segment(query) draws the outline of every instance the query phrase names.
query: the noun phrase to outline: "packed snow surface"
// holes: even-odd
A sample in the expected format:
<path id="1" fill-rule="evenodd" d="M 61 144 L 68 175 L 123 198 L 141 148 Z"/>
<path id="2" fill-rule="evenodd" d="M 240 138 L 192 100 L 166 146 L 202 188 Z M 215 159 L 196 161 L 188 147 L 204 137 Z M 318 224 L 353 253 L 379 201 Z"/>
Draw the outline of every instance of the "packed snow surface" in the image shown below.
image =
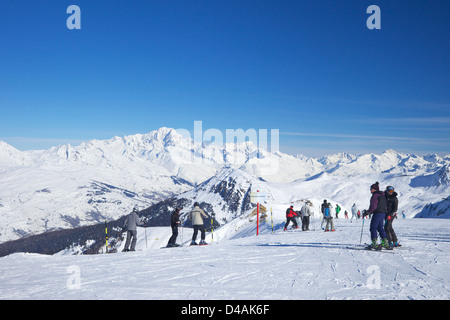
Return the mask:
<path id="1" fill-rule="evenodd" d="M 446 219 L 398 219 L 394 221 L 394 227 L 403 246 L 392 251 L 375 251 L 359 250 L 362 220 L 335 219 L 336 232 L 324 232 L 320 227 L 320 221 L 316 216 L 310 224 L 311 231 L 283 231 L 284 221 L 275 218 L 273 234 L 270 219 L 261 225 L 259 237 L 255 235 L 256 226 L 252 223 L 237 220 L 207 235 L 208 246 L 188 246 L 193 229 L 182 228 L 177 241 L 184 247 L 163 249 L 171 233 L 170 227 L 138 228 L 137 252 L 88 255 L 68 255 L 63 252 L 50 256 L 36 254 L 18 253 L 0 258 L 0 299 L 207 299 L 279 300 L 300 299 L 450 299 L 450 221 Z M 365 220 L 362 243 L 369 242 L 369 220 Z"/>

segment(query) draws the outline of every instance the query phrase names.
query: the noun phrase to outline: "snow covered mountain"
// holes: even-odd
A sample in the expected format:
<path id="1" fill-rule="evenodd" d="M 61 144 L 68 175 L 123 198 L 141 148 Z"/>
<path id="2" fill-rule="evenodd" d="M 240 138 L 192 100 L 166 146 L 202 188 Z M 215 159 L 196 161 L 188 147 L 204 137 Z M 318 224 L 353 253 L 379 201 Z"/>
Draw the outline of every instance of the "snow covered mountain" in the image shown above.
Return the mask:
<path id="1" fill-rule="evenodd" d="M 228 146 L 198 144 L 169 128 L 161 128 L 146 134 L 140 134 L 103 140 L 93 140 L 74 147 L 70 145 L 55 146 L 47 150 L 20 151 L 0 140 L 0 242 L 46 231 L 88 225 L 117 219 L 127 213 L 136 205 L 143 209 L 165 200 L 177 197 L 210 204 L 220 224 L 230 221 L 251 209 L 243 200 L 256 189 L 265 190 L 268 199 L 281 210 L 287 203 L 308 198 L 317 206 L 325 197 L 349 208 L 355 202 L 362 208 L 366 207 L 367 197 L 365 187 L 375 181 L 396 186 L 403 197 L 407 216 L 413 216 L 422 210 L 426 204 L 438 202 L 449 194 L 449 175 L 450 157 L 408 155 L 389 150 L 381 154 L 352 155 L 343 153 L 327 156 L 317 159 L 300 155 L 293 156 L 279 152 L 271 153 L 258 148 L 249 142 Z M 226 192 L 233 183 L 236 189 L 232 193 L 236 198 L 232 202 Z M 242 159 L 241 163 L 234 162 L 235 158 Z"/>

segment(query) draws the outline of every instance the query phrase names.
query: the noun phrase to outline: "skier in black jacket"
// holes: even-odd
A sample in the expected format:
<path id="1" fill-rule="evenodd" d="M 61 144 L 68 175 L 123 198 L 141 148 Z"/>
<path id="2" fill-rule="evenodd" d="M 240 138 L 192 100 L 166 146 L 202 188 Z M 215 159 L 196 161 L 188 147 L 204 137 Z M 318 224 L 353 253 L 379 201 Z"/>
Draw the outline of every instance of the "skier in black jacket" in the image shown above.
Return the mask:
<path id="1" fill-rule="evenodd" d="M 398 201 L 397 194 L 392 186 L 387 186 L 385 192 L 385 196 L 387 200 L 387 208 L 385 224 L 385 229 L 389 244 L 390 247 L 396 247 L 400 246 L 398 242 L 398 239 L 394 230 L 392 224 L 397 212 L 398 206 Z"/>
<path id="2" fill-rule="evenodd" d="M 180 224 L 180 209 L 178 208 L 177 207 L 173 213 L 172 212 L 171 221 L 172 235 L 168 242 L 167 247 L 177 247 L 181 245 L 177 244 L 176 243 L 176 239 L 178 235 L 178 228 Z"/>
<path id="3" fill-rule="evenodd" d="M 387 210 L 387 200 L 385 196 L 384 192 L 379 190 L 379 183 L 377 182 L 370 187 L 372 195 L 370 202 L 370 206 L 364 215 L 368 215 L 372 214 L 372 217 L 370 226 L 370 230 L 372 242 L 369 246 L 369 249 L 375 249 L 379 250 L 383 247 L 387 249 L 392 249 L 389 244 L 384 227 L 384 221 Z M 382 240 L 380 245 L 377 244 L 377 232 Z"/>

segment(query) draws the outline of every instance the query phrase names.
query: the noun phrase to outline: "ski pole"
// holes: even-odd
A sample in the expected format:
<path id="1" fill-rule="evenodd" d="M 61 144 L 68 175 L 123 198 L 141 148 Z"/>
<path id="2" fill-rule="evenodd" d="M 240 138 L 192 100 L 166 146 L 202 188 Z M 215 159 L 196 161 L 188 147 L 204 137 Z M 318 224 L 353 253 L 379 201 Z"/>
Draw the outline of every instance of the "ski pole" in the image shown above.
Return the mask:
<path id="1" fill-rule="evenodd" d="M 273 218 L 272 207 L 270 208 L 271 212 L 271 221 L 272 233 L 273 235 Z"/>
<path id="2" fill-rule="evenodd" d="M 148 249 L 147 240 L 146 226 L 145 228 L 144 226 L 145 234 L 145 239 L 146 245 L 146 249 Z"/>
<path id="3" fill-rule="evenodd" d="M 362 238 L 363 231 L 364 223 L 365 220 L 363 216 L 363 221 L 361 231 L 360 239 L 360 243 L 359 243 L 361 246 Z"/>
<path id="4" fill-rule="evenodd" d="M 105 252 L 108 253 L 108 240 L 107 227 L 107 223 L 105 220 Z"/>
<path id="5" fill-rule="evenodd" d="M 213 243 L 213 232 L 214 234 L 213 220 L 213 218 L 214 220 L 213 215 L 211 215 L 211 225 L 212 235 L 212 239 L 211 243 Z"/>
<path id="6" fill-rule="evenodd" d="M 181 245 L 183 245 L 183 230 L 184 218 L 181 218 Z"/>

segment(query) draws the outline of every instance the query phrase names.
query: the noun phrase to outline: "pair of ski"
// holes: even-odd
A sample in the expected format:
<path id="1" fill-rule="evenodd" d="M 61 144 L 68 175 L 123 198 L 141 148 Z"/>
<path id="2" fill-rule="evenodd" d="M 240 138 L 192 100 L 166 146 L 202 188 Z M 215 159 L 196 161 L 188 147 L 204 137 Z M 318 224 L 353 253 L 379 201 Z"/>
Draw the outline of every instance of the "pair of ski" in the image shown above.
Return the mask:
<path id="1" fill-rule="evenodd" d="M 367 243 L 363 245 L 356 245 L 348 247 L 347 247 L 348 249 L 359 250 L 375 251 L 380 252 L 392 252 L 393 254 L 394 250 L 392 249 L 387 249 L 379 245 L 375 248 L 372 247 Z"/>
<path id="2" fill-rule="evenodd" d="M 161 247 L 161 249 L 168 248 L 175 248 L 186 247 L 182 245 L 178 245 L 180 246 L 169 246 Z M 204 246 L 210 245 L 208 244 L 198 244 L 196 245 L 189 245 L 189 247 Z"/>

